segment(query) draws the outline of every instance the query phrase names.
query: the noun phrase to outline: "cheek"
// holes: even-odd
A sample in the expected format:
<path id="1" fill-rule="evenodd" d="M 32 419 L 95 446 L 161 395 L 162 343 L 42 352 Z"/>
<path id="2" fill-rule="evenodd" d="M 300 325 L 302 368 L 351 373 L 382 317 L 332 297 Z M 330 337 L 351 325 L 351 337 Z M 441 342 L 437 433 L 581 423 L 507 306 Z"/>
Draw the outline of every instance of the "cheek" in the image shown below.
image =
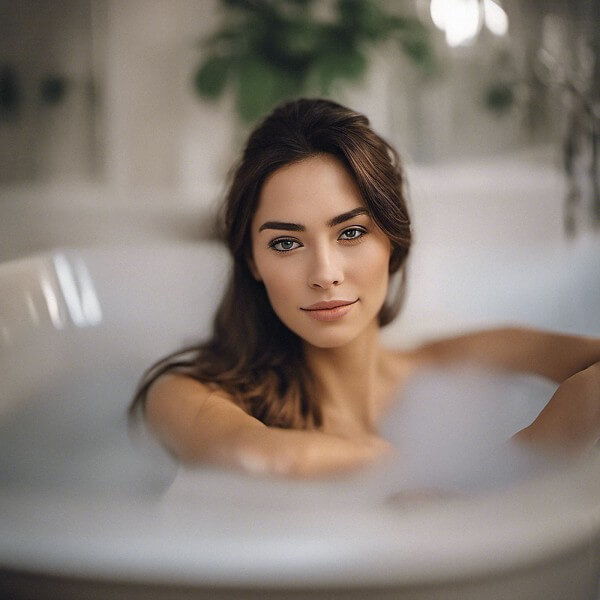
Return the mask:
<path id="1" fill-rule="evenodd" d="M 294 271 L 290 265 L 282 265 L 278 260 L 261 260 L 259 259 L 256 264 L 256 270 L 266 289 L 268 296 L 274 306 L 283 299 L 292 297 L 290 293 L 292 289 L 297 289 L 297 279 L 294 274 Z"/>
<path id="2" fill-rule="evenodd" d="M 388 244 L 382 243 L 371 247 L 361 263 L 358 274 L 360 281 L 359 285 L 361 290 L 366 291 L 364 298 L 369 311 L 377 314 L 385 302 L 388 293 L 389 283 L 389 268 L 390 252 Z"/>
<path id="3" fill-rule="evenodd" d="M 390 243 L 385 240 L 372 245 L 368 249 L 362 256 L 360 273 L 364 280 L 375 287 L 387 287 L 389 279 L 389 265 L 391 249 Z"/>

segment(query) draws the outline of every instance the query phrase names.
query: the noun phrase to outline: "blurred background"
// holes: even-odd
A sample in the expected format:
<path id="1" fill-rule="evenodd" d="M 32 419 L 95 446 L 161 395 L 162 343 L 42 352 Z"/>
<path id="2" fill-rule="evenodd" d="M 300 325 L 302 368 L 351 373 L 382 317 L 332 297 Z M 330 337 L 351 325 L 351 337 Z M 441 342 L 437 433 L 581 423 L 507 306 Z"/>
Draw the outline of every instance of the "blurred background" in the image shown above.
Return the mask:
<path id="1" fill-rule="evenodd" d="M 210 235 L 212 215 L 223 194 L 226 177 L 252 124 L 283 99 L 305 95 L 330 97 L 367 114 L 376 130 L 400 150 L 408 176 L 417 240 L 439 244 L 482 244 L 568 240 L 596 229 L 599 222 L 600 10 L 597 0 L 181 0 L 0 0 L 0 261 L 57 246 L 156 239 L 194 239 Z"/>

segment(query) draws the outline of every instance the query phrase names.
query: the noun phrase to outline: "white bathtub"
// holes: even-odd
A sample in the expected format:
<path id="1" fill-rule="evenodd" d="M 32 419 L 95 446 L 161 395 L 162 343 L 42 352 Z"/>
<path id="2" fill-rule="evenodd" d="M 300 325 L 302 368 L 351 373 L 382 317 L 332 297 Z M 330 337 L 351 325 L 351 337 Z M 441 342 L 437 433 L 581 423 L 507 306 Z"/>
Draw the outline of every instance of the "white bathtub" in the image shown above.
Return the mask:
<path id="1" fill-rule="evenodd" d="M 219 246 L 203 243 L 60 250 L 0 264 L 0 596 L 15 598 L 228 598 L 232 597 L 462 599 L 596 599 L 600 569 L 600 457 L 597 453 L 575 463 L 517 473 L 453 497 L 392 497 L 399 471 L 387 466 L 340 481 L 300 483 L 261 480 L 205 469 L 176 478 L 176 466 L 151 440 L 131 440 L 126 431 L 125 410 L 140 372 L 156 358 L 207 333 L 211 315 L 227 274 L 227 260 Z M 436 334 L 507 321 L 600 335 L 600 240 L 588 238 L 572 244 L 490 249 L 415 247 L 411 291 L 402 317 L 385 333 L 387 343 L 404 346 Z"/>

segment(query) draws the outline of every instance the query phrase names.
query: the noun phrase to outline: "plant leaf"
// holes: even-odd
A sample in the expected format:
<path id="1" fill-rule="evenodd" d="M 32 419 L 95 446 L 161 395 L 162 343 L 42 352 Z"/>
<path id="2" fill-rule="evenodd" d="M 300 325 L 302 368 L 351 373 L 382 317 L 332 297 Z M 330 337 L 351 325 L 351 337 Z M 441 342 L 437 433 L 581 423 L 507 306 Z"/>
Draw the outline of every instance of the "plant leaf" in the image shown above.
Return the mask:
<path id="1" fill-rule="evenodd" d="M 302 81 L 289 72 L 278 68 L 261 57 L 254 55 L 244 57 L 240 65 L 237 95 L 238 111 L 243 120 L 248 123 L 252 122 L 267 112 L 282 100 L 295 96 L 302 87 Z"/>
<path id="2" fill-rule="evenodd" d="M 356 48 L 344 45 L 335 48 L 331 48 L 320 56 L 314 65 L 310 76 L 316 81 L 322 93 L 326 94 L 330 92 L 333 83 L 337 80 L 343 79 L 350 80 L 357 80 L 363 75 L 367 67 L 367 61 L 363 54 Z"/>
<path id="3" fill-rule="evenodd" d="M 194 80 L 195 88 L 202 97 L 212 100 L 217 99 L 223 92 L 231 66 L 233 61 L 231 57 L 221 56 L 211 56 L 206 59 L 197 72 Z"/>
<path id="4" fill-rule="evenodd" d="M 485 93 L 485 103 L 488 108 L 498 113 L 504 113 L 510 109 L 514 102 L 514 93 L 512 87 L 509 83 L 501 82 L 496 82 L 488 87 Z"/>
<path id="5" fill-rule="evenodd" d="M 401 50 L 409 59 L 427 75 L 435 73 L 437 69 L 437 61 L 431 44 L 425 31 L 420 32 L 416 31 L 408 32 L 408 31 L 398 35 L 398 42 Z"/>
<path id="6" fill-rule="evenodd" d="M 355 38 L 366 39 L 375 43 L 385 40 L 388 36 L 390 30 L 389 23 L 390 17 L 382 9 L 378 2 L 371 0 L 338 0 L 337 4 L 338 12 L 340 16 L 340 25 L 350 33 Z"/>

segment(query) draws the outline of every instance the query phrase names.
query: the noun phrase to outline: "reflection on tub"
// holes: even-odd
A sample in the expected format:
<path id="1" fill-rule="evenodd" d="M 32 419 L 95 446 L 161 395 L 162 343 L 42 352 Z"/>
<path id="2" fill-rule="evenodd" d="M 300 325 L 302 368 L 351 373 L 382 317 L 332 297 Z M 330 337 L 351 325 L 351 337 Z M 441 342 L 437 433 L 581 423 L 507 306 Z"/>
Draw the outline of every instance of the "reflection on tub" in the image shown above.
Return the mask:
<path id="1" fill-rule="evenodd" d="M 64 253 L 57 252 L 51 255 L 17 261 L 3 265 L 0 275 L 0 286 L 4 290 L 0 298 L 0 328 L 2 345 L 6 346 L 24 342 L 28 335 L 48 326 L 57 330 L 63 330 L 69 322 L 78 327 L 87 327 L 99 325 L 102 320 L 102 309 L 91 276 L 83 259 L 75 254 L 70 260 Z"/>
<path id="2" fill-rule="evenodd" d="M 81 257 L 75 257 L 71 266 L 65 255 L 60 253 L 53 256 L 53 261 L 60 288 L 70 316 L 74 324 L 79 327 L 98 325 L 103 320 L 99 302 L 91 278 L 84 261 Z M 54 324 L 61 329 L 63 325 Z"/>

